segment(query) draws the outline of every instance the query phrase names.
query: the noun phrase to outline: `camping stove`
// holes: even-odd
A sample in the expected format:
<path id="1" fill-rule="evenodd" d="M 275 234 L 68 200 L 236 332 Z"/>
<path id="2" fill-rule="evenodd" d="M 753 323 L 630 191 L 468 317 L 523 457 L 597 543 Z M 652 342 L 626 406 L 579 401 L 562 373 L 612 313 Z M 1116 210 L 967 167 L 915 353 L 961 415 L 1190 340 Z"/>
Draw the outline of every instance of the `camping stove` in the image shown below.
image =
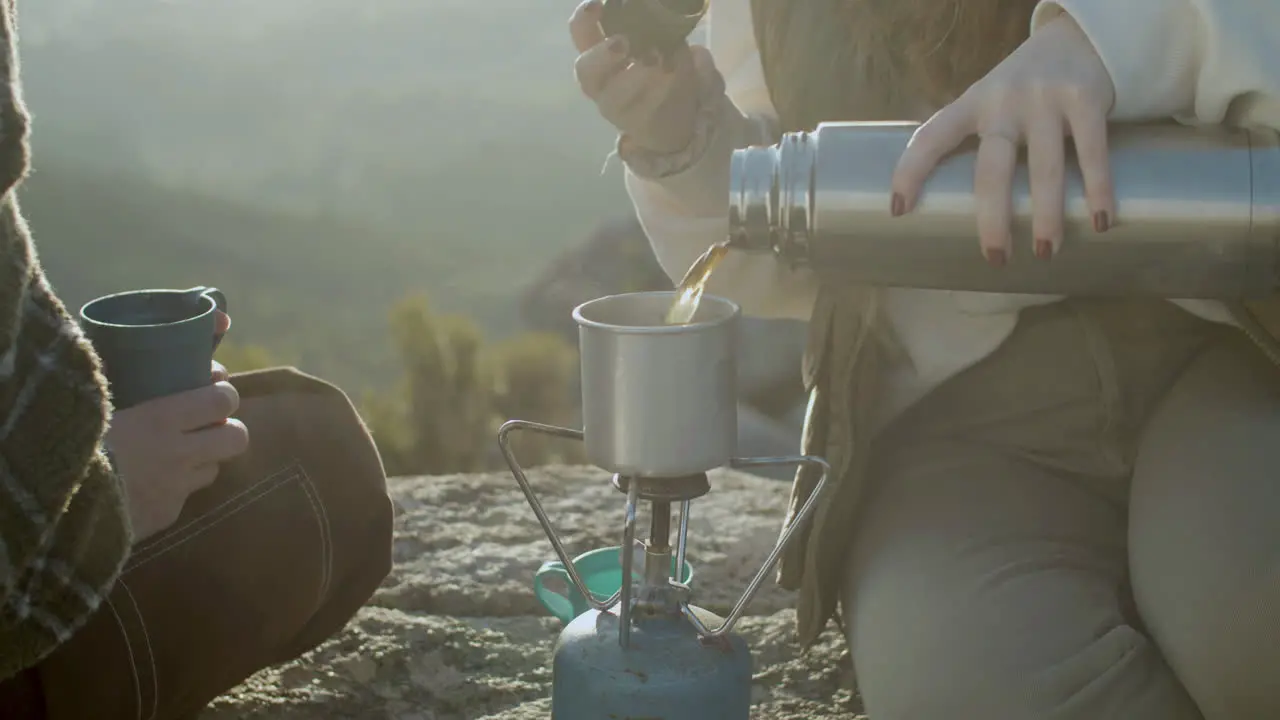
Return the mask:
<path id="1" fill-rule="evenodd" d="M 823 496 L 830 467 L 817 456 L 735 458 L 737 428 L 735 351 L 739 308 L 729 300 L 705 295 L 692 321 L 683 325 L 663 325 L 663 316 L 676 295 L 672 292 L 644 292 L 603 297 L 578 306 L 572 315 L 579 326 L 583 431 L 518 420 L 507 421 L 497 434 L 502 453 L 575 588 L 591 607 L 566 626 L 557 641 L 553 663 L 552 720 L 616 720 L 623 717 L 659 720 L 749 720 L 753 660 L 745 642 L 732 631 L 779 556 Z M 816 488 L 724 619 L 692 604 L 690 586 L 679 581 L 686 554 L 691 503 L 712 490 L 707 471 L 726 466 L 742 468 L 785 464 L 817 466 L 822 475 Z M 622 585 L 611 598 L 597 598 L 589 591 L 510 448 L 508 437 L 517 430 L 582 441 L 589 461 L 612 474 L 612 485 L 626 498 L 622 526 Z M 648 541 L 637 544 L 638 509 L 642 502 L 650 505 Z M 673 505 L 680 510 L 672 546 Z"/>

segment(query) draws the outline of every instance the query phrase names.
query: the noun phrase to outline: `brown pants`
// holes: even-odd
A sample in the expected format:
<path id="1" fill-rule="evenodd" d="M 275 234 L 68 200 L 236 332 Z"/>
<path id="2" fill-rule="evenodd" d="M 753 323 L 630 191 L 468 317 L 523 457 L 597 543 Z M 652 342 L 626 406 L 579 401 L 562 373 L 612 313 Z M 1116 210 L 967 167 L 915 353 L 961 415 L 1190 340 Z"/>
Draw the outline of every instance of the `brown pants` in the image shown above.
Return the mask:
<path id="1" fill-rule="evenodd" d="M 288 368 L 238 375 L 231 379 L 243 398 L 238 414 L 250 431 L 250 452 L 226 465 L 215 484 L 190 498 L 177 524 L 136 545 L 112 594 L 86 626 L 40 665 L 0 685 L 0 717 L 10 720 L 161 720 L 193 716 L 211 700 L 264 667 L 288 661 L 317 645 L 343 627 L 391 570 L 392 510 L 380 457 L 348 397 L 332 386 Z"/>

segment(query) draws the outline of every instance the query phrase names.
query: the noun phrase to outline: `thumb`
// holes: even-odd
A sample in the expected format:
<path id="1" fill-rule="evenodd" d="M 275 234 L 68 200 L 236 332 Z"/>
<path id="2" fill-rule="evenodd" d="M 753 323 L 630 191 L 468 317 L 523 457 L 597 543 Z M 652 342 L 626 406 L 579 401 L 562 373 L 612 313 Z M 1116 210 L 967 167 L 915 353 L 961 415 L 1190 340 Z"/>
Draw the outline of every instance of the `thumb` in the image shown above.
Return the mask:
<path id="1" fill-rule="evenodd" d="M 709 50 L 704 45 L 690 45 L 690 52 L 693 65 L 698 74 L 704 76 L 708 76 L 716 72 L 714 60 Z"/>
<path id="2" fill-rule="evenodd" d="M 696 74 L 703 84 L 703 87 L 710 87 L 715 88 L 722 93 L 724 89 L 724 81 L 715 64 L 714 58 L 706 47 L 701 45 L 694 45 L 690 47 L 692 64 Z"/>

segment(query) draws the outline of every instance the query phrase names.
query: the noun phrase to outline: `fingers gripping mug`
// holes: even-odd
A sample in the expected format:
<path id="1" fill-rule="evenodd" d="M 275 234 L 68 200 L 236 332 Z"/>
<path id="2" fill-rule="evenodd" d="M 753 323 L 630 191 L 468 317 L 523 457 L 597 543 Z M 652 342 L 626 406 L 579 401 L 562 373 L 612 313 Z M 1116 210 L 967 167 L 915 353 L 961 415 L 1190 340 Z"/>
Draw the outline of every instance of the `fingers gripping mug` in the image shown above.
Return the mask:
<path id="1" fill-rule="evenodd" d="M 81 325 L 102 362 L 111 390 L 113 408 L 120 410 L 153 399 L 194 389 L 210 384 L 213 354 L 222 336 L 216 333 L 216 310 L 227 311 L 227 299 L 221 291 L 210 287 L 196 287 L 185 290 L 150 289 L 111 294 L 91 301 L 80 309 Z"/>

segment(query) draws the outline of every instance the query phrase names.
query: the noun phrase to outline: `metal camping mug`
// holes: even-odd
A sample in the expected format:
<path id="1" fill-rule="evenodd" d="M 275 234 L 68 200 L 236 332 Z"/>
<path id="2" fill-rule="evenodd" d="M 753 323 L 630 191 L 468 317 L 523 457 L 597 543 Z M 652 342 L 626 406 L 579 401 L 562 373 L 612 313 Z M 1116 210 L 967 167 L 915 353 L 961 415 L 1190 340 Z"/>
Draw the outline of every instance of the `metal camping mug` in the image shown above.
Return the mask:
<path id="1" fill-rule="evenodd" d="M 588 461 L 608 471 L 631 477 L 681 477 L 725 466 L 735 454 L 737 437 L 736 345 L 740 308 L 726 299 L 705 294 L 691 323 L 680 325 L 665 325 L 663 316 L 677 295 L 674 291 L 631 293 L 602 297 L 580 305 L 572 313 L 578 325 L 582 389 L 583 438 Z"/>

